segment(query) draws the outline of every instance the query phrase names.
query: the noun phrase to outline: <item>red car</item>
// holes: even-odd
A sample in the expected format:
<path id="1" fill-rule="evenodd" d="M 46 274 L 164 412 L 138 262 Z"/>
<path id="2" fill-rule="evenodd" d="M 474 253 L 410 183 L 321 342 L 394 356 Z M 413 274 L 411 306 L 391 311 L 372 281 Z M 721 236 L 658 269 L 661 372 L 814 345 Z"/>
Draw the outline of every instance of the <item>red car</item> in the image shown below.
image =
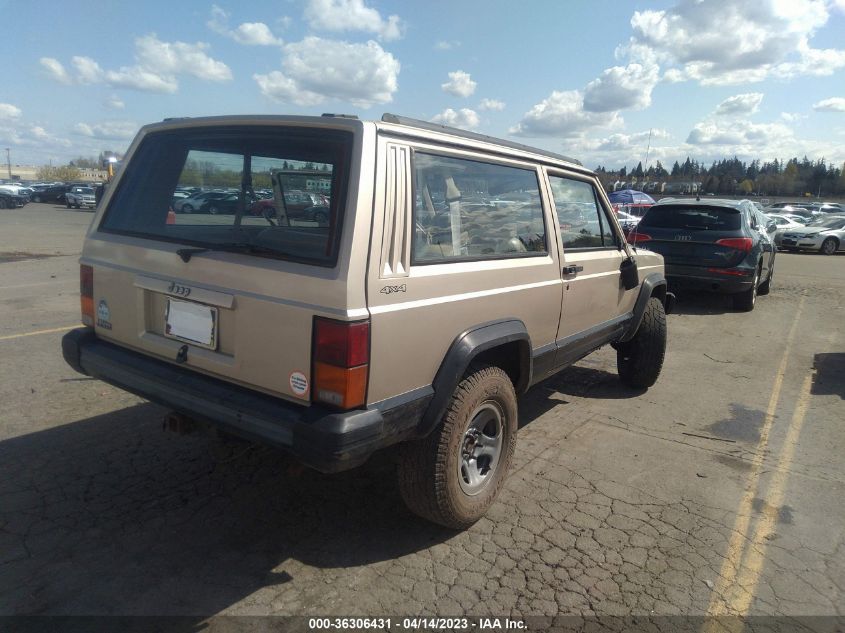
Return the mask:
<path id="1" fill-rule="evenodd" d="M 285 192 L 284 196 L 287 213 L 290 218 L 315 221 L 322 225 L 328 223 L 329 215 L 329 201 L 327 197 L 321 194 L 294 190 Z M 275 198 L 257 200 L 251 205 L 249 211 L 254 215 L 263 215 L 266 211 L 271 217 L 275 217 L 277 213 Z"/>

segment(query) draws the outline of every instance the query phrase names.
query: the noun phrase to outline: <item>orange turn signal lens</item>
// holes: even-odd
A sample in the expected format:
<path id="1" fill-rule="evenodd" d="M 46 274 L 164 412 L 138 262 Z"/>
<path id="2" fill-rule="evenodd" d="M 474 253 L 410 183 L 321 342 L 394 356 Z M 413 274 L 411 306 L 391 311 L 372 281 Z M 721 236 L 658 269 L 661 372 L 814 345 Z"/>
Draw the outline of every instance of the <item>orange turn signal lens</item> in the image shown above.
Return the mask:
<path id="1" fill-rule="evenodd" d="M 368 373 L 368 365 L 349 368 L 341 368 L 321 362 L 316 362 L 314 366 L 314 399 L 343 409 L 350 409 L 362 406 L 365 402 Z"/>

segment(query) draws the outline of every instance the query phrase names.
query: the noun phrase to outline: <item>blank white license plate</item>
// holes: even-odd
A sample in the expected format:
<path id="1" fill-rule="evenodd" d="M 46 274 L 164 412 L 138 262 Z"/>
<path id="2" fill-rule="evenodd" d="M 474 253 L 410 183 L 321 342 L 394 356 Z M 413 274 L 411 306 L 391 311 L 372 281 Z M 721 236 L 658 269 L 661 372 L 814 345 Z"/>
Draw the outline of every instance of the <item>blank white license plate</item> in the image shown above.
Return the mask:
<path id="1" fill-rule="evenodd" d="M 165 335 L 169 337 L 212 349 L 216 348 L 217 312 L 217 308 L 189 302 L 168 299 L 165 318 Z"/>

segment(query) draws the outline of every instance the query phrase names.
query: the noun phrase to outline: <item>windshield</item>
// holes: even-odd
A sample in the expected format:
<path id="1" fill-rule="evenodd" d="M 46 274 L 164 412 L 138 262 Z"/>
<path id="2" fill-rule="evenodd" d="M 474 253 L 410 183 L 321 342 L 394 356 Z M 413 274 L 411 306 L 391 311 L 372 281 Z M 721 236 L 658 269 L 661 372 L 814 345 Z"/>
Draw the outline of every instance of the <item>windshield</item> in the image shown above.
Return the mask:
<path id="1" fill-rule="evenodd" d="M 845 227 L 845 218 L 830 218 L 814 221 L 806 226 L 813 227 L 820 227 L 832 229 L 840 229 Z"/>
<path id="2" fill-rule="evenodd" d="M 103 231 L 157 239 L 207 249 L 231 250 L 235 247 L 252 255 L 331 265 L 335 263 L 342 216 L 344 183 L 352 135 L 344 132 L 292 128 L 251 126 L 234 128 L 201 128 L 152 133 L 143 142 L 131 160 L 100 226 Z M 192 191 L 191 197 L 181 196 L 180 191 Z"/>
<path id="3" fill-rule="evenodd" d="M 738 230 L 741 225 L 741 214 L 736 209 L 702 205 L 703 206 L 679 205 L 658 205 L 650 208 L 639 223 L 639 227 L 674 228 L 693 230 L 716 230 L 723 231 Z"/>

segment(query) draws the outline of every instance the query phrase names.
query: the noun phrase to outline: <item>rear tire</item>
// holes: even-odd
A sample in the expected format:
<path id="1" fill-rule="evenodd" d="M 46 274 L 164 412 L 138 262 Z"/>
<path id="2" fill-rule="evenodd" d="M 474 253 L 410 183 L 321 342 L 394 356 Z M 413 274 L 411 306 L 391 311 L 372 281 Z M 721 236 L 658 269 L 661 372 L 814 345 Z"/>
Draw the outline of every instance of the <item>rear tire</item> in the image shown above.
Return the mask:
<path id="1" fill-rule="evenodd" d="M 181 212 L 186 214 L 190 214 L 193 212 L 193 208 L 190 204 L 186 204 L 181 206 Z"/>
<path id="2" fill-rule="evenodd" d="M 660 373 L 664 359 L 667 339 L 666 318 L 663 304 L 658 297 L 650 297 L 643 318 L 635 335 L 630 341 L 617 344 L 617 368 L 620 379 L 627 386 L 640 389 L 651 387 L 656 381 Z"/>
<path id="3" fill-rule="evenodd" d="M 770 268 L 769 275 L 764 283 L 761 284 L 758 289 L 757 294 L 761 296 L 764 295 L 769 295 L 774 272 L 774 261 L 773 261 Z"/>
<path id="4" fill-rule="evenodd" d="M 746 291 L 733 295 L 733 305 L 735 309 L 746 312 L 750 312 L 754 309 L 758 292 L 758 286 L 761 274 L 761 266 L 758 265 L 751 287 Z"/>
<path id="5" fill-rule="evenodd" d="M 497 498 L 513 459 L 517 428 L 517 403 L 514 388 L 507 374 L 501 368 L 488 366 L 473 369 L 457 386 L 440 425 L 425 438 L 405 443 L 400 448 L 398 471 L 399 490 L 408 508 L 422 518 L 453 529 L 466 529 L 481 518 Z"/>

